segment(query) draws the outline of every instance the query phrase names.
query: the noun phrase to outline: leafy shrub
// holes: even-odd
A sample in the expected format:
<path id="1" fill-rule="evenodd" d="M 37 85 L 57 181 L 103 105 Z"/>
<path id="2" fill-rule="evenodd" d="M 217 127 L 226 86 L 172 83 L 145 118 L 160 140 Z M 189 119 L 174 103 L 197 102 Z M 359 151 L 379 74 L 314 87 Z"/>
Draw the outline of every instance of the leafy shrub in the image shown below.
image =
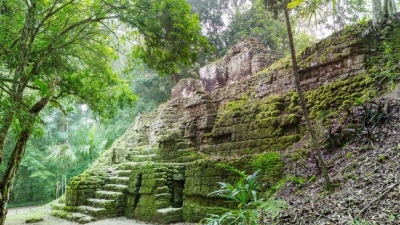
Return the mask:
<path id="1" fill-rule="evenodd" d="M 220 189 L 209 194 L 211 195 L 218 196 L 229 200 L 233 202 L 237 203 L 237 210 L 232 210 L 221 215 L 210 214 L 209 217 L 201 221 L 206 223 L 208 225 L 231 225 L 235 224 L 244 225 L 257 225 L 260 216 L 259 213 L 261 212 L 269 214 L 272 216 L 276 216 L 280 211 L 286 208 L 286 201 L 271 199 L 266 200 L 262 198 L 258 199 L 258 191 L 260 190 L 260 186 L 258 182 L 258 171 L 250 175 L 248 175 L 232 167 L 226 166 L 230 170 L 240 175 L 241 179 L 233 185 L 229 183 L 219 182 Z"/>

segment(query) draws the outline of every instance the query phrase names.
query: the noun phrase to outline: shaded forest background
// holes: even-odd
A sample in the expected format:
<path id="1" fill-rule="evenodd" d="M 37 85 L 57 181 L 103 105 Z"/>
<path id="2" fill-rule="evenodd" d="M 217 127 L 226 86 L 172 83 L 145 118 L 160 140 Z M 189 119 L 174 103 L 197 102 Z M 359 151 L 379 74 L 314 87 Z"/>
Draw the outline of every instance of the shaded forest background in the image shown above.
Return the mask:
<path id="1" fill-rule="evenodd" d="M 78 103 L 70 104 L 66 115 L 56 109 L 49 109 L 40 114 L 45 128 L 41 131 L 35 133 L 28 143 L 26 152 L 17 176 L 9 207 L 18 206 L 34 205 L 48 202 L 58 197 L 64 193 L 66 184 L 70 178 L 84 171 L 97 157 L 101 152 L 110 147 L 113 141 L 121 135 L 134 120 L 137 114 L 150 111 L 169 99 L 171 89 L 180 79 L 190 77 L 196 78 L 200 67 L 224 55 L 229 48 L 239 41 L 251 37 L 259 38 L 269 49 L 289 54 L 289 50 L 284 18 L 277 17 L 271 12 L 266 12 L 260 0 L 187 0 L 192 7 L 193 12 L 198 14 L 200 19 L 203 30 L 214 50 L 211 54 L 203 54 L 197 63 L 189 68 L 181 68 L 180 73 L 161 76 L 144 65 L 126 69 L 124 57 L 130 57 L 121 53 L 121 59 L 114 62 L 115 69 L 123 73 L 125 77 L 129 79 L 132 91 L 138 95 L 139 99 L 133 108 L 120 109 L 114 118 L 106 121 L 96 117 L 87 106 Z M 343 0 L 337 2 L 338 10 L 337 16 L 322 12 L 320 16 L 324 18 L 331 18 L 318 25 L 318 29 L 308 29 L 308 21 L 298 21 L 296 17 L 291 18 L 296 26 L 295 39 L 297 50 L 302 49 L 322 35 L 313 31 L 318 30 L 328 33 L 340 29 L 369 15 L 367 2 L 362 0 Z M 10 142 L 16 138 L 8 137 L 6 146 L 14 146 Z M 295 14 L 303 13 L 301 6 Z M 304 8 L 310 7 L 304 4 Z M 9 148 L 6 152 L 12 152 Z M 7 165 L 3 162 L 2 167 Z M 6 160 L 9 155 L 5 155 Z"/>

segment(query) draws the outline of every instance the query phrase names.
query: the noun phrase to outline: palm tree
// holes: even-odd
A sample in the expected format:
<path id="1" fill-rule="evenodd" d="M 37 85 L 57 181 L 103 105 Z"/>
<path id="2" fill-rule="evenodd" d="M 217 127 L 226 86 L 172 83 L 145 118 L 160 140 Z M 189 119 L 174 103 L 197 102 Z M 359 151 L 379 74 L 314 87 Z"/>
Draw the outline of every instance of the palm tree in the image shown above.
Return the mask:
<path id="1" fill-rule="evenodd" d="M 78 162 L 78 158 L 75 153 L 71 147 L 68 143 L 65 144 L 49 146 L 50 154 L 46 157 L 46 159 L 55 164 L 56 164 L 57 168 L 57 174 L 56 195 L 56 199 L 62 195 L 66 193 L 67 174 L 69 169 Z"/>
<path id="2" fill-rule="evenodd" d="M 72 113 L 67 116 L 58 114 L 52 114 L 46 117 L 47 127 L 47 131 L 50 136 L 52 133 L 55 138 L 55 144 L 48 147 L 49 155 L 45 158 L 57 167 L 56 198 L 66 193 L 67 176 L 70 171 L 76 167 L 85 168 L 94 161 L 98 154 L 107 147 L 110 139 L 107 130 L 104 130 L 96 121 L 78 113 Z M 61 127 L 61 130 L 57 130 L 56 128 Z"/>

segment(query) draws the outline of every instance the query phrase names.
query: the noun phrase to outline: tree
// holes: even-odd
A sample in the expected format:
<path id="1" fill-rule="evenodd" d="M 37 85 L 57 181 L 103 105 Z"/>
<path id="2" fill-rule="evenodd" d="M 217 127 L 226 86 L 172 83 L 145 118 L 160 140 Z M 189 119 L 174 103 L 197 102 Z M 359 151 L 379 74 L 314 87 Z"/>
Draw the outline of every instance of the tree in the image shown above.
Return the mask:
<path id="1" fill-rule="evenodd" d="M 372 15 L 373 25 L 376 29 L 381 24 L 392 18 L 397 11 L 396 4 L 394 0 L 383 0 L 383 5 L 381 0 L 372 0 Z M 309 5 L 303 12 L 303 16 L 309 17 L 310 16 L 315 16 L 327 2 L 320 0 L 308 0 L 310 1 L 302 0 L 292 0 L 289 4 L 289 8 L 293 8 L 303 3 L 308 3 Z M 333 14 L 339 17 L 337 12 L 340 11 L 342 14 L 341 4 L 341 0 L 331 0 Z M 358 0 L 354 2 L 350 0 L 347 5 L 355 6 L 355 8 L 361 10 L 361 13 L 365 12 L 365 8 L 361 6 L 366 4 L 363 0 Z"/>
<path id="2" fill-rule="evenodd" d="M 376 27 L 383 23 L 387 20 L 393 17 L 397 10 L 396 7 L 394 0 L 384 0 L 383 6 L 381 0 L 373 0 L 372 2 L 373 22 L 373 26 Z"/>
<path id="3" fill-rule="evenodd" d="M 305 118 L 307 126 L 311 135 L 312 142 L 315 150 L 317 154 L 319 165 L 323 174 L 325 182 L 325 188 L 330 191 L 333 187 L 333 186 L 329 176 L 326 164 L 323 158 L 321 153 L 322 147 L 319 141 L 309 117 L 304 95 L 301 89 L 300 80 L 298 72 L 299 68 L 298 67 L 294 45 L 293 36 L 292 32 L 288 6 L 289 0 L 278 1 L 274 0 L 264 0 L 265 6 L 273 10 L 277 14 L 279 10 L 283 10 L 286 23 L 288 37 L 292 63 L 292 72 L 294 80 L 294 84 L 297 92 L 299 96 L 300 104 L 304 118 Z"/>
<path id="4" fill-rule="evenodd" d="M 218 48 L 221 56 L 225 54 L 228 49 L 241 40 L 252 37 L 258 39 L 263 42 L 266 47 L 272 50 L 279 51 L 284 51 L 288 47 L 285 43 L 287 38 L 284 21 L 281 19 L 277 19 L 269 12 L 265 12 L 264 8 L 261 1 L 254 2 L 249 9 L 241 10 L 237 10 L 233 16 L 232 21 L 225 31 L 222 32 L 221 39 L 224 45 Z"/>
<path id="5" fill-rule="evenodd" d="M 57 198 L 66 193 L 67 178 L 74 176 L 84 171 L 106 147 L 110 145 L 108 132 L 95 121 L 85 116 L 78 112 L 69 113 L 68 117 L 64 116 L 61 123 L 58 127 L 62 128 L 56 132 L 56 135 L 52 135 L 48 137 L 56 141 L 52 144 L 47 146 L 48 155 L 45 159 L 50 165 L 52 164 L 56 167 L 55 169 L 57 181 L 56 194 L 56 198 Z"/>
<path id="6" fill-rule="evenodd" d="M 170 73 L 176 71 L 179 64 L 190 64 L 196 60 L 198 51 L 206 46 L 206 39 L 200 35 L 200 28 L 197 17 L 190 14 L 190 6 L 183 0 L 51 0 L 0 0 L 0 165 L 3 161 L 6 140 L 14 130 L 15 139 L 11 155 L 5 170 L 1 172 L 2 178 L 0 184 L 0 225 L 4 224 L 7 211 L 7 205 L 16 175 L 25 151 L 26 145 L 30 136 L 41 128 L 40 112 L 49 105 L 65 111 L 59 100 L 84 102 L 95 112 L 103 116 L 109 117 L 113 116 L 117 107 L 133 103 L 136 98 L 130 90 L 128 84 L 112 71 L 111 63 L 116 57 L 115 51 L 118 46 L 120 33 L 118 29 L 122 23 L 131 27 L 132 33 L 125 38 L 135 37 L 136 44 L 132 56 L 140 58 L 151 67 L 165 73 Z"/>
<path id="7" fill-rule="evenodd" d="M 226 29 L 229 25 L 231 21 L 231 17 L 234 13 L 237 8 L 247 2 L 246 0 L 191 0 L 187 0 L 192 7 L 193 12 L 198 14 L 200 18 L 201 24 L 203 31 L 210 40 L 211 44 L 218 47 L 222 45 L 221 41 L 221 32 Z"/>

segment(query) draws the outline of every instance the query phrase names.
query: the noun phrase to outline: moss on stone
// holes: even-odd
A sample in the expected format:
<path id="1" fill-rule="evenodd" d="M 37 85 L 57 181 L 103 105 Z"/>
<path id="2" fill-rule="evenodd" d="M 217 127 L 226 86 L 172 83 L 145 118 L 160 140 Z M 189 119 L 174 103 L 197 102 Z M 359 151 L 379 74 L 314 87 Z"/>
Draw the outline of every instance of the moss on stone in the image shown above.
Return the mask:
<path id="1" fill-rule="evenodd" d="M 198 222 L 211 214 L 217 215 L 221 215 L 226 212 L 231 210 L 233 210 L 228 208 L 215 206 L 205 206 L 202 204 L 197 202 L 193 199 L 189 198 L 184 203 L 182 210 L 182 219 L 187 222 Z M 220 199 L 219 201 L 223 202 L 224 200 Z"/>
<path id="2" fill-rule="evenodd" d="M 70 217 L 71 213 L 64 211 L 57 210 L 53 210 L 51 213 L 52 216 L 64 219 L 68 219 Z"/>
<path id="3" fill-rule="evenodd" d="M 296 114 L 290 113 L 292 114 L 284 114 L 278 117 L 279 125 L 283 127 L 297 126 L 299 124 L 301 117 Z"/>
<path id="4" fill-rule="evenodd" d="M 30 218 L 32 219 L 28 219 L 24 222 L 29 223 L 35 223 L 40 222 L 44 220 L 43 218 Z"/>
<path id="5" fill-rule="evenodd" d="M 128 217 L 134 217 L 141 220 L 167 222 L 158 218 L 165 211 L 159 211 L 160 208 L 174 207 L 179 204 L 175 200 L 174 183 L 184 184 L 185 189 L 178 202 L 183 201 L 182 213 L 178 210 L 171 212 L 171 221 L 181 217 L 187 221 L 199 221 L 209 213 L 220 214 L 234 207 L 222 199 L 208 196 L 210 192 L 220 189 L 217 182 L 228 182 L 233 183 L 239 179 L 238 175 L 216 165 L 222 162 L 247 172 L 253 172 L 259 164 L 265 176 L 263 181 L 270 185 L 282 175 L 283 164 L 279 154 L 302 138 L 306 129 L 302 121 L 302 113 L 297 93 L 293 91 L 284 92 L 289 89 L 291 58 L 287 56 L 256 75 L 263 84 L 283 85 L 282 94 L 273 94 L 260 99 L 255 96 L 266 96 L 268 92 L 257 95 L 255 86 L 247 88 L 245 82 L 254 83 L 255 77 L 239 81 L 240 87 L 231 86 L 221 90 L 220 95 L 228 97 L 215 100 L 224 102 L 228 99 L 238 99 L 226 103 L 218 110 L 215 125 L 199 132 L 184 136 L 183 129 L 195 127 L 192 123 L 199 122 L 194 120 L 170 129 L 161 129 L 157 136 L 158 145 L 152 153 L 157 153 L 157 158 L 150 157 L 142 160 L 156 160 L 157 163 L 128 163 L 120 165 L 120 169 L 132 169 L 127 192 L 127 201 L 125 213 Z M 365 56 L 365 50 L 361 48 L 361 34 L 366 25 L 361 25 L 337 33 L 302 51 L 298 56 L 301 73 L 304 77 L 303 84 L 308 91 L 304 92 L 311 119 L 323 119 L 336 116 L 353 105 L 356 98 L 370 94 L 378 79 L 388 79 L 382 69 L 395 77 L 390 67 L 392 61 L 400 58 L 398 54 L 389 61 L 384 58 L 392 55 L 373 54 Z M 72 179 L 68 186 L 66 202 L 69 206 L 81 205 L 101 187 L 106 177 L 100 166 L 104 164 L 112 154 L 103 154 L 103 163 Z M 119 155 L 129 153 L 124 159 L 140 161 L 137 155 L 149 153 L 147 143 L 145 147 L 139 147 L 132 149 L 122 149 Z M 381 40 L 366 37 L 368 44 L 378 49 L 377 53 L 390 49 L 388 44 L 395 44 L 393 51 L 398 52 L 400 43 L 387 42 L 383 45 Z M 306 160 L 311 150 L 306 148 L 296 150 L 290 155 L 284 155 L 294 161 Z M 321 66 L 327 66 L 327 75 L 317 75 Z M 203 131 L 205 140 L 195 140 L 196 136 L 201 136 Z M 400 28 L 394 28 L 393 33 L 400 33 Z M 207 156 L 215 156 L 219 159 L 208 159 Z M 232 90 L 237 96 L 227 95 Z M 185 171 L 185 166 L 176 162 L 188 163 Z M 355 68 L 350 66 L 356 62 Z M 211 124 L 215 122 L 213 116 Z M 364 63 L 366 56 L 368 61 Z M 338 69 L 334 72 L 328 71 Z M 204 155 L 200 154 L 204 150 Z"/>
<path id="6" fill-rule="evenodd" d="M 257 123 L 258 127 L 262 128 L 275 127 L 278 125 L 278 119 L 275 117 L 268 117 L 268 118 L 257 120 Z"/>

